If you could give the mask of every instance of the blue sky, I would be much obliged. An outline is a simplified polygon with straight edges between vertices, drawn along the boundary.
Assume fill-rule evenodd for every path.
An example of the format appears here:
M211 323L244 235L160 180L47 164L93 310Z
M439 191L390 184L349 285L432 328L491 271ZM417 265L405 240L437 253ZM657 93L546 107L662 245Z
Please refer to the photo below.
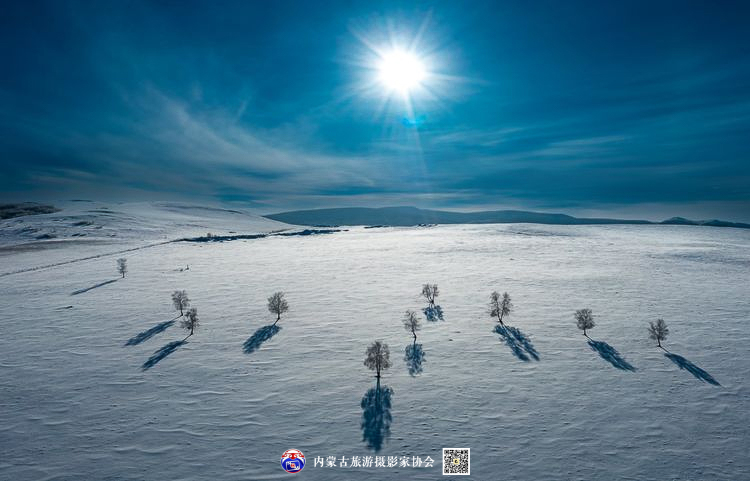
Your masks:
M307 207L411 205L451 209L516 208L653 218L675 215L750 221L750 58L749 7L744 2L543 2L348 2L16 2L6 5L0 24L0 50L3 66L0 78L0 169L3 200L48 200L80 198L111 200L185 200L241 203L267 212ZM394 45L414 49L428 72L421 87L405 100L377 83L377 51Z

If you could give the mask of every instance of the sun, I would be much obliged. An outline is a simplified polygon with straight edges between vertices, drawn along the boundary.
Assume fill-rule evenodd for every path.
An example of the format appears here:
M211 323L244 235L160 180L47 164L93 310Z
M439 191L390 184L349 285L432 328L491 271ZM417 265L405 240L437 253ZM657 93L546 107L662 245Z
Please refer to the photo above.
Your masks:
M406 95L411 91L421 86L426 76L426 70L424 64L416 54L403 50L397 49L384 53L380 57L378 66L379 80L385 87L391 91L396 91Z
M440 33L429 28L432 16L430 12L420 23L416 18L405 19L401 18L375 17L366 24L353 23L349 28L359 42L352 44L351 50L346 56L346 62L355 67L350 85L343 90L342 100L361 96L368 107L375 106L375 115L390 119L397 118L399 123L415 131L424 123L429 110L445 109L444 100L456 96L465 78L448 73L455 68L450 52L453 47Z

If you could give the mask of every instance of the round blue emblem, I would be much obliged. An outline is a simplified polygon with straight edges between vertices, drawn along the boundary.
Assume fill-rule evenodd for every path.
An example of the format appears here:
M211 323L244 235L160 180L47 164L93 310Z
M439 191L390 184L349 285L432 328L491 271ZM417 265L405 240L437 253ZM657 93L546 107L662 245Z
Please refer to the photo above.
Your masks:
M298 473L304 468L305 462L304 454L300 451L296 449L289 449L282 454L281 461L281 466L286 472L291 473Z

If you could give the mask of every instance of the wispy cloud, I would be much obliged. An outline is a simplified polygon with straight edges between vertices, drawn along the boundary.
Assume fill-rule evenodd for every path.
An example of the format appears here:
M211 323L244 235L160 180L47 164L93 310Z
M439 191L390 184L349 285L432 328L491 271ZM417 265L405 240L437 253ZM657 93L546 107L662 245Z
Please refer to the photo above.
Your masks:
M433 146L440 147L444 146L459 147L464 147L469 146L490 148L495 147L502 143L507 141L512 135L522 131L522 128L515 127L513 128L493 128L484 130L480 129L462 129L448 132L436 133L430 136L430 141Z
M747 29L723 8L692 14L689 8L673 22L670 38L683 40L665 44L657 15L642 17L651 27L638 33L612 19L613 34L592 43L589 30L601 25L589 10L568 20L577 25L550 21L553 9L500 11L490 4L470 19L462 16L462 9L437 2L433 18L450 20L428 52L441 78L440 98L412 104L413 112L396 102L378 110L379 94L367 99L352 93L372 83L373 65L347 61L350 44L359 44L346 25L371 17L371 6L338 5L334 14L308 2L287 13L254 1L199 8L135 0L122 6L49 2L49 16L34 15L22 1L3 12L11 29L0 29L0 42L9 52L0 85L0 173L5 183L1 196L8 199L70 196L217 199L291 208L313 205L414 204L424 206L595 206L683 202L740 205L749 198L750 62L745 48ZM545 39L531 33L539 20L545 24ZM459 78L481 79L459 89ZM704 22L704 16L723 16L720 22ZM450 28L464 24L460 37ZM598 14L611 15L610 5ZM501 29L505 43L496 42Z

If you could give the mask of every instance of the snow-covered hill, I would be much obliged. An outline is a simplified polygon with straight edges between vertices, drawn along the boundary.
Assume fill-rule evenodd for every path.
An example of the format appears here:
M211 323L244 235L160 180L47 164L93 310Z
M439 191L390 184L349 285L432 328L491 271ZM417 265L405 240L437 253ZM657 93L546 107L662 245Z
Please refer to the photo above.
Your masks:
M54 204L60 211L47 214L21 216L0 221L0 274L16 269L21 269L136 248L185 237L205 236L208 232L215 235L240 234L255 234L288 229L292 226L242 210L202 206L170 202L134 203L107 203L87 201L67 201Z
M217 234L226 234L231 232L250 233L265 232L287 228L287 225L246 211L177 203L124 203L116 204L85 201L69 201L55 204L61 210L55 213L17 217L0 221L0 245L13 245L44 240L68 241L80 239L93 240L151 241L201 235L211 232Z

